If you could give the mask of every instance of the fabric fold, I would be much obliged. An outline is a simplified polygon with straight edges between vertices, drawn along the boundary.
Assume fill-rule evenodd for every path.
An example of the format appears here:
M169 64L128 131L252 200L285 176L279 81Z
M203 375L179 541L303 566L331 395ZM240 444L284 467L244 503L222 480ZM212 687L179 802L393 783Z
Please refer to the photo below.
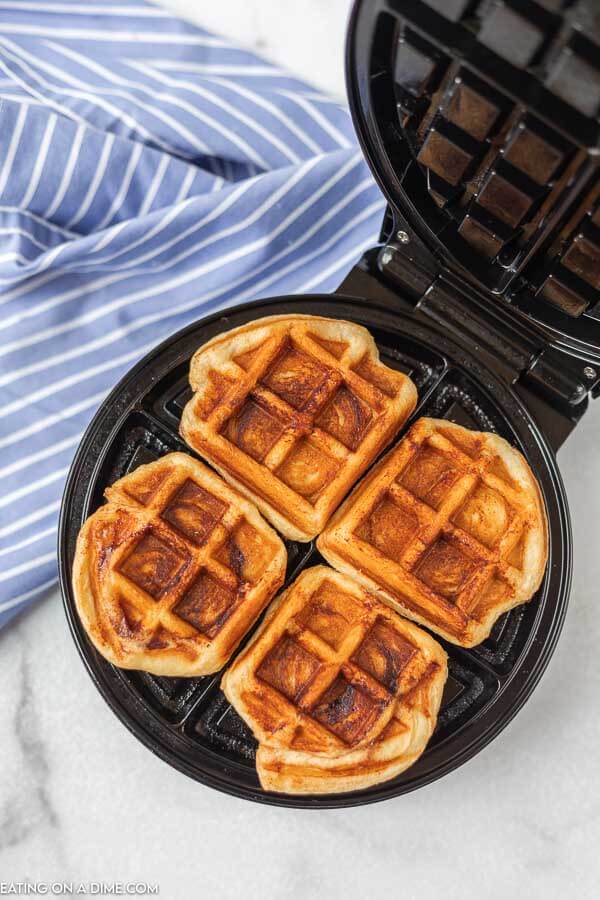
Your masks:
M26 7L5 2L0 32L0 390L0 627L56 584L56 527L63 485L76 445L100 402L129 367L161 340L190 322L229 305L267 296L333 290L359 255L376 240L385 203L360 154L346 108L255 55L138 0L100 4L29 2Z

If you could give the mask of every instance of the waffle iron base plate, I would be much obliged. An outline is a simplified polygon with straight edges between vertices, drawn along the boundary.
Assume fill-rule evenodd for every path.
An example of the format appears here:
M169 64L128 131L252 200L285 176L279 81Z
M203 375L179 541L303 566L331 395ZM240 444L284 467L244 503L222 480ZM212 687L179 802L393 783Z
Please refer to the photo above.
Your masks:
M514 393L431 326L358 299L328 295L260 301L210 316L174 335L153 351L123 378L95 415L75 456L65 489L59 528L60 577L67 619L80 654L96 686L123 723L159 757L196 780L236 796L273 805L307 808L347 807L379 801L417 789L456 768L481 750L503 729L528 698L549 661L561 629L567 605L571 571L571 533L566 498L553 453ZM442 642L449 654L449 674L437 728L422 759L398 778L360 792L312 797L298 797L266 793L260 787L254 765L256 741L219 690L220 674L192 679L156 677L145 673L120 670L107 663L89 642L77 615L70 581L77 533L85 519L102 504L104 488L138 466L177 449L190 452L177 434L181 410L191 395L186 377L192 352L215 335L262 316L288 314L315 314L359 322L371 330L386 364L410 374L419 389L419 404L411 420L422 415L441 417L475 429L494 431L522 450L539 481L546 506L550 528L549 562L543 583L533 601L504 615L497 623L489 640L469 651ZM314 545L288 541L288 583L304 568L323 562Z

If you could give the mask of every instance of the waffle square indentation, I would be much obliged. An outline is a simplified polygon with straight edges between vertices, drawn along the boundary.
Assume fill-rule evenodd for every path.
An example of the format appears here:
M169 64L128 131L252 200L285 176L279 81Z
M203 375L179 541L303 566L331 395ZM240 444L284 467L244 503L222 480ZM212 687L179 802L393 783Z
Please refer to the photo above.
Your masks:
M339 465L336 461L306 439L301 439L292 448L283 462L276 471L276 475L295 492L313 502L335 477L337 473Z
M399 563L407 547L417 537L419 526L419 521L415 511L405 507L401 507L388 496L384 496L358 528L355 533L358 538L365 541L377 549L388 558Z
M479 561L471 557L454 543L444 538L439 538L422 556L414 570L414 574L436 594L440 594L452 602L456 602L466 585L481 565Z
M395 693L400 675L417 652L416 647L393 629L378 620L371 629L353 656L353 661L362 669L371 675L389 691Z
M395 397L398 390L397 382L394 381L386 367L373 361L367 353L353 368L354 372L365 381L373 385L388 397Z
M459 81L454 89L445 113L446 118L476 139L481 141L486 138L497 119L500 111L497 106L489 101L463 81Z
M572 47L566 46L563 50L546 82L551 91L573 106L580 112L587 116L593 116L597 113L600 106L600 71L585 59L573 52Z
M541 46L544 39L544 33L530 20L520 15L503 2L498 2L486 18L478 37L479 41L512 64L519 67L526 67L531 61Z
M142 482L138 484L133 480L125 484L124 489L125 493L146 507L169 476L168 472L162 472L153 472L145 477ZM157 457L151 453L143 446L139 446L136 451L127 473L128 475L135 470L138 466L147 464L155 461Z
M268 567L272 559L273 548L271 543L248 522L243 518L229 534L227 538L214 555L216 560L233 572L239 583L257 583Z
M501 221L512 227L517 227L529 210L533 202L533 198L515 185L494 171L488 179L478 196L478 203Z
M237 598L237 592L205 571L202 571L191 587L174 608L173 612L192 625L209 638L215 637L221 629L233 611Z
M481 481L454 516L453 520L456 525L469 534L482 544L490 548L494 547L504 535L514 517L515 513L502 495Z
M430 506L436 509L440 506L447 494L461 476L462 471L443 455L430 446L425 445L419 449L416 455L399 477L398 481L405 489Z
M444 180L452 185L456 185L460 182L472 160L472 155L438 131L431 130L422 146L417 158L420 163L435 172Z
M541 137L523 123L521 123L513 138L509 142L504 151L504 158L516 168L522 171L538 184L543 185L549 182L563 158L563 152Z
M157 601L177 580L188 562L187 558L176 551L152 531L144 535L120 566L120 573L126 577Z
M567 285L556 275L549 275L542 287L541 292L541 296L546 300L570 316L577 317L583 314L589 305L588 301L578 293Z
M227 510L228 505L199 486L194 481L187 479L171 499L162 513L162 518L185 536L196 545L201 546L208 538Z
M574 239L563 256L562 263L565 267L584 280L596 289L600 289L600 246L583 234L578 234Z
M227 423L224 433L229 440L257 461L262 462L265 457L284 432L285 426L279 419L272 415L252 400L247 400L237 414L232 417Z
M334 395L320 413L315 422L317 426L331 435L350 450L355 451L361 444L369 428L373 415L371 409L346 386L342 384L337 390Z
M524 565L525 541L526 531L525 529L506 557L506 561L514 568L518 570L522 570Z
M336 359L341 360L348 349L349 345L346 341L330 339L328 339L320 335L309 332L308 334L311 340Z
M321 385L327 376L328 372L327 368L306 354L295 349L291 348L278 357L264 378L263 383L276 394L296 409L302 409L314 393Z
M360 608L358 604L345 594L341 594L340 590L332 583L324 581L308 604L296 619L299 623L319 637L337 651L360 616Z
M375 699L349 682L341 673L320 699L318 703L311 712L312 717L330 730L346 743L353 744L360 740L374 724L385 706L384 702Z
M495 258L502 248L505 242L503 238L493 229L487 227L472 216L466 214L457 232L478 252L490 260Z
M202 397L196 395L195 406L195 412L203 420L208 419L214 411L224 399L233 386L233 382L216 370L210 370L206 376L206 385ZM182 394L176 398L175 405L177 410L181 412L187 403L188 395L188 387Z
M291 700L297 702L313 680L321 666L320 660L290 637L283 637L265 657L257 671L257 675L260 679L273 687Z
M437 60L425 52L409 43L405 38L398 42L395 55L394 74L394 80L403 90L416 97L420 97L427 89L437 67Z
M495 607L506 602L511 595L512 591L511 585L497 574L493 574L489 580L482 588L479 594L476 605L472 612L480 616L484 615L487 610Z

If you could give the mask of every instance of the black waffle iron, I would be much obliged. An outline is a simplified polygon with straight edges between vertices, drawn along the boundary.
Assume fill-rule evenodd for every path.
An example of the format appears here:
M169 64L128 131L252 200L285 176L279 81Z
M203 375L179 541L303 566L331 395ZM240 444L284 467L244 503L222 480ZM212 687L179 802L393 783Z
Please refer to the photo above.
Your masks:
M123 379L95 416L79 448L65 488L59 539L61 579L69 625L88 671L108 703L128 728L160 757L193 778L234 795L275 805L316 808L365 804L411 791L458 767L491 741L523 705L544 671L559 635L569 596L572 544L567 503L555 458L555 452L582 416L600 384L600 189L598 148L600 96L600 9L593 0L358 0L351 14L347 52L348 87L354 120L365 154L389 202L380 244L365 255L334 295L278 298L231 309L192 325L161 344ZM139 465L174 450L186 450L178 435L179 418L190 395L186 377L191 354L214 335L266 315L313 312L358 322L373 332L385 364L410 374L420 390L416 415L443 417L472 428L497 432L523 451L541 485L550 527L550 557L544 581L533 601L501 617L488 640L470 651L449 645L450 673L436 731L424 756L399 778L361 792L319 797L292 797L262 792L254 769L255 740L219 691L220 675L194 679L164 678L113 668L90 645L76 614L70 580L77 533L84 520L102 503L103 488ZM288 580L321 560L313 544L288 543Z

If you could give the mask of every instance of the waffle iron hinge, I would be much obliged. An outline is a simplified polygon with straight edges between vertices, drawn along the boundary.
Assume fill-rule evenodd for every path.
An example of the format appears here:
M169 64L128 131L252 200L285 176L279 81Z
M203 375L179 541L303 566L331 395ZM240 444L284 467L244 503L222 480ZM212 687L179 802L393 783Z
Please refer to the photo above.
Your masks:
M598 379L597 373L578 358L551 344L548 336L541 329L520 317L519 313L499 298L485 296L454 273L444 268L406 231L400 231L382 247L368 251L340 288L338 292L361 296L390 308L409 310L416 316L432 320L471 356L475 355L504 382L512 385L554 449L558 449L573 429L587 408L589 393Z

